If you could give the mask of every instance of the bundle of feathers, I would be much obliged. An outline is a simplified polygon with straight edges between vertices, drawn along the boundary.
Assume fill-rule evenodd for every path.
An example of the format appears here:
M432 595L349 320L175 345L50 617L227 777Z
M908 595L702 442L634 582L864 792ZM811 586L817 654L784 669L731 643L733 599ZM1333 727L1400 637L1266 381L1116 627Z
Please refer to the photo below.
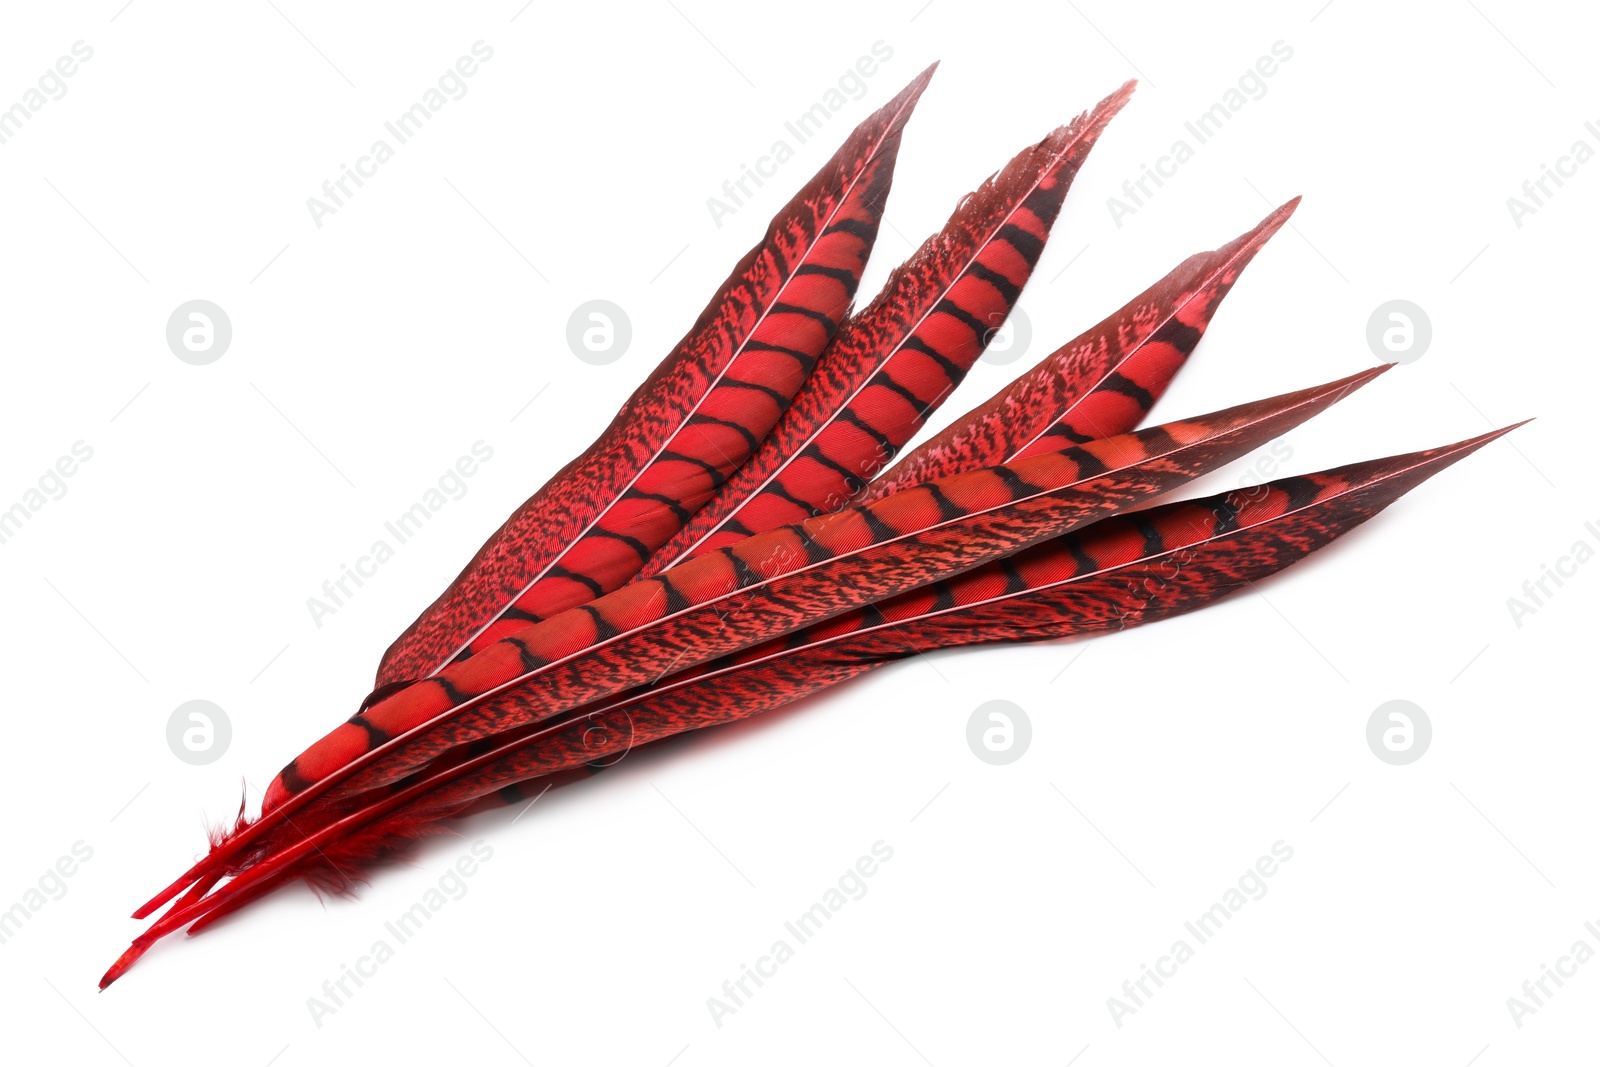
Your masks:
M1386 368L1150 428L1137 428L1187 360L1239 275L1296 208L1293 200L1217 250L1197 254L921 446L898 456L985 350L1027 284L1078 169L1133 90L1132 82L1020 153L967 197L859 312L850 309L879 228L905 126L934 71L931 67L856 129L730 273L692 327L592 444L507 519L449 586L388 649L361 709L284 766L266 790L260 813L214 836L208 854L134 914L142 920L171 903L101 979L107 986L165 934L201 928L295 878L337 888L449 818L525 797L642 744L759 714L912 654L958 645L1067 637L1139 625L1204 606L1302 559L1506 430L1433 449L1301 475L1204 499L1155 505L1154 499L1284 433L1380 375Z

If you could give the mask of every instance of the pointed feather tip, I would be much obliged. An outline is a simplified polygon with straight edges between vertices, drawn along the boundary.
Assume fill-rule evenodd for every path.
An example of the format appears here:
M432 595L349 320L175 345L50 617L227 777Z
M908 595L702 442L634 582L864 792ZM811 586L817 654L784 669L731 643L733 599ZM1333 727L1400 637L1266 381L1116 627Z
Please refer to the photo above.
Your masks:
M1350 482L1347 492L1364 491L1392 482L1394 487L1383 494L1389 502L1488 444L1533 420L1528 419L1486 433L1437 447L1342 465L1320 473Z
M857 139L870 137L875 138L881 143L890 139L906 125L940 63L936 61L924 70L891 99L854 129L846 142L847 146Z
M1272 211L1244 236L1245 244L1254 248L1259 248L1282 228L1301 203L1302 197L1297 195Z
M1395 458L1401 460L1416 460L1417 467L1444 467L1452 464L1490 443L1531 422L1533 417L1494 430L1433 449L1416 452L1409 455Z
M1128 79L1112 93L1108 95L1096 106L1095 111L1110 108L1115 113L1127 104L1138 87L1138 79Z
M113 964L99 980L98 989L103 991L123 975L149 948L149 944L145 944L135 941Z
M1397 364L1381 364L1319 386L1306 390L1307 393L1332 393L1341 396L1354 391L1362 387L1391 370Z
M1534 421L1536 417L1530 417L1514 423L1456 443L1445 448L1452 450L1463 449L1471 450L1482 446Z
M1296 425L1334 405L1387 371L1393 365L1379 365L1333 381L1234 406L1201 418L1245 419L1250 424L1282 422L1285 428Z
M1096 135L1126 106L1136 89L1138 84L1136 79L1129 79L1116 90L1104 98L1080 118L1090 123L1095 130Z
M1137 86L1137 80L1131 79L1090 108L1080 113L1072 119L1052 130L1032 148L1037 149L1053 145L1059 149L1084 138L1092 145L1110 122L1128 102Z
M936 60L921 72L891 101L889 106L903 106L913 103L918 100L927 87L938 68L940 64L940 60Z

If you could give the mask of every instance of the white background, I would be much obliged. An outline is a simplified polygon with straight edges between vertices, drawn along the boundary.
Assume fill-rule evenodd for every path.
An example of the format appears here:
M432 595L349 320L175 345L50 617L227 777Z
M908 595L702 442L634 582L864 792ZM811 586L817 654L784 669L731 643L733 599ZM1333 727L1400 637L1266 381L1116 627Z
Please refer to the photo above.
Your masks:
M0 551L8 707L0 909L19 901L76 841L94 853L0 950L1 1041L12 1060L118 1064L406 1062L537 1063L1158 1063L1202 1058L1280 1064L1573 1062L1593 1049L1600 962L1586 965L1518 1028L1505 1002L1599 923L1592 642L1600 564L1586 564L1518 627L1506 603L1581 540L1600 548L1593 464L1595 232L1600 163L1590 163L1517 227L1505 201L1580 138L1598 149L1593 15L1576 5L1348 0L1242 4L754 3L649 0L611 11L542 1L439 5L105 2L7 8L0 38L0 107L13 104L79 39L94 55L0 151L0 350L5 354L0 506L10 507L80 439L94 454ZM906 131L894 191L862 297L994 167L1132 76L1143 84L1084 167L1022 304L1034 330L1023 361L978 367L942 420L975 403L1198 249L1216 247L1298 192L1306 203L1249 270L1155 416L1178 418L1370 367L1364 324L1384 300L1414 300L1434 324L1430 350L1287 438L1286 474L1455 440L1531 415L1539 420L1440 476L1318 558L1204 613L1086 642L974 650L896 666L792 710L629 761L534 808L470 821L345 902L291 887L197 939L165 944L102 996L93 983L135 931L126 914L192 859L215 824L365 695L380 652L513 508L598 432L785 200L857 123L935 58L944 62ZM718 228L705 204L880 39L894 56L754 200ZM816 938L719 1028L707 1002L880 839L894 854ZM314 625L305 603L481 439L494 458L336 614ZM480 39L494 58L320 229L305 204ZM1137 1013L1114 1024L1107 1002L1280 839L1294 858ZM493 852L466 890L319 1026L307 1005L479 839ZM1106 204L1280 40L1294 56L1145 206L1116 226ZM567 315L594 297L625 307L635 335L624 359L594 368L566 349ZM1026 708L1035 736L1023 759L992 768L966 748L967 716L991 698ZM1421 761L1393 768L1366 748L1368 715L1396 697L1426 709L1435 737ZM180 363L163 337L172 309L200 297L226 309L235 337L214 365ZM234 740L219 762L192 768L167 750L167 716L197 697L226 709ZM1238 485L1248 460L1196 488Z

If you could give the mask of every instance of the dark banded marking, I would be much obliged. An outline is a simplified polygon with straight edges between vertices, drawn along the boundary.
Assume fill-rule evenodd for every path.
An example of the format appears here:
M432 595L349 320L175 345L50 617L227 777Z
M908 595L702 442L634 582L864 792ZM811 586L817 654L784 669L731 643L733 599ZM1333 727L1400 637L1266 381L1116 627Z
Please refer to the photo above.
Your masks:
M814 504L796 497L790 493L785 485L780 481L772 481L765 491L792 505L806 514L810 517L820 513Z
M687 522L693 516L678 500L662 494L641 490L637 488L631 488L624 493L623 498L649 501L660 505L671 511L680 524ZM594 595L602 595L597 583L593 583L595 588Z
M813 564L823 562L832 558L834 553L815 539L810 533L802 527L797 529L797 539L806 551L808 557L807 562Z
M904 342L904 347L925 355L940 365L950 380L958 380L964 375L964 371L954 362L927 343L918 334L914 334Z
M1021 287L1005 275L984 265L980 262L974 262L970 267L968 273L994 287L1004 301L1009 305L1013 305L1020 295Z
M522 666L525 671L530 671L540 669L548 664L548 660L532 652L524 641L518 635L508 635L502 639L517 649Z
M690 609L692 605L688 598L674 585L670 573L659 575L652 579L666 592L666 608L667 614L676 614Z
M872 509L864 508L858 510L870 532L874 543L884 543L901 536L901 532L881 518Z
M818 445L814 443L802 450L799 455L809 459L834 471L845 481L849 491L852 495L865 485L864 479L859 475L842 466L826 456Z
M823 312L797 305L786 303L775 303L770 310L770 314L790 314L802 316L818 322L824 329L830 337L837 329L837 322Z
M967 513L946 496L936 483L926 483L921 487L929 498L933 500L938 508L941 520L948 521L959 519Z
M1048 429L1041 437L1058 437L1066 440L1075 445L1087 444L1097 439L1093 435L1076 431L1067 422L1057 422Z
M1082 538L1078 535L1074 534L1062 538L1060 542L1070 554L1075 564L1078 575L1092 573L1099 569L1099 564L1085 549Z
M1143 539L1142 552L1147 556L1156 556L1164 553L1168 550L1165 541L1160 532L1145 514L1135 514L1129 517L1130 523Z
M733 430L743 438L749 450L754 451L760 444L759 439L745 426L737 422L716 417L701 413L697 413L686 422L686 426L698 427L711 426L718 426Z
M926 414L928 408L937 401L925 401L894 380L887 370L881 370L868 381L868 387L875 386L897 394L910 405L920 418Z
M847 409L840 413L839 419L856 427L873 439L887 456L893 456L896 450L894 444L884 435L864 419L851 410Z
M789 398L779 391L768 386L741 380L725 378L721 385L725 387L762 393L772 400L779 410L786 408L790 402Z
M1297 510L1316 502L1324 487L1309 478L1295 476L1274 481L1271 486L1284 492L1289 497L1287 510Z
M596 641L603 641L612 639L620 635L621 631L608 620L604 616L600 611L590 604L578 605L577 610L582 611L590 617L594 624Z
M840 283L849 291L853 292L859 280L855 272L847 269L831 267L812 263L807 263L799 267L795 272L795 276L820 276L829 278Z
M713 487L718 488L727 481L729 474L719 467L701 458L678 452L664 452L661 458L668 461L685 463L699 467L713 479Z
M1112 372L1105 379L1099 389L1125 396L1134 401L1144 411L1154 406L1155 399L1148 391L1119 372Z
M598 582L587 576L570 570L562 566L557 565L551 567L547 574L548 579L564 579L576 582L588 588L594 596L602 595L604 590ZM514 605L503 614L502 618L520 617L532 621L542 621L540 618L521 608Z
M821 236L827 237L842 233L851 235L864 242L874 242L876 235L876 224L850 218L841 218L823 230Z
M735 579L736 587L742 589L762 582L763 578L741 557L731 549L724 549L720 552L730 561Z
M648 559L651 551L644 543L633 537L602 528L596 526L587 536L591 538L600 538L617 541L627 545L643 560Z
M1211 502L1210 509L1214 519L1213 535L1219 535L1236 531L1241 528L1239 522L1240 510L1225 496L1216 498Z
M1044 241L1036 235L1030 233L1013 223L1008 223L1001 227L998 236L1012 246L1031 268L1035 267L1044 247Z
M934 311L956 319L968 327L977 339L986 339L1004 323L990 325L979 319L947 297L939 301L935 306Z
M391 735L376 726L365 714L359 712L345 721L351 725L357 726L366 733L366 743L369 748L375 748L391 740Z
M992 473L1001 481L1011 495L1013 501L1037 495L1045 491L1040 487L1029 483L1020 478L1009 466L1002 465L991 468Z

